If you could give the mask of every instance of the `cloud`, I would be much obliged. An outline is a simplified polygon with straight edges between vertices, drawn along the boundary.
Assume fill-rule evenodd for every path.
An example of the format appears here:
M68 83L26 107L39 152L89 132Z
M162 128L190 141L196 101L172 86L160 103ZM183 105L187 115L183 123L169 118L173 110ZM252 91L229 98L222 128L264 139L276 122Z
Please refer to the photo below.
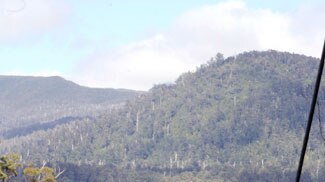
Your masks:
M13 71L2 73L2 75L6 75L10 76L14 75L15 76L38 76L42 77L59 76L63 76L63 74L61 72L57 71L47 71L35 72L29 73L21 71L15 70L17 71Z
M44 32L52 30L60 25L61 23L66 21L66 18L69 11L69 6L62 0L0 0L0 43L7 42L12 42L32 36L38 36Z
M182 72L191 68L186 62L183 62L181 57L169 47L168 43L164 39L163 35L158 35L153 38L125 46L117 50L97 54L89 58L78 67L76 77L71 79L80 81L78 82L84 85L99 87L97 86L120 88L147 89L156 83L157 84L163 82L171 82Z
M126 88L145 90L151 88L154 84L168 82L172 82L183 72L194 69L201 64L206 62L218 52L224 53L227 56L234 55L243 51L277 49L275 50L294 52L315 56L319 56L325 28L320 22L315 21L316 15L320 17L325 17L323 11L318 12L321 14L315 14L316 6L301 6L294 11L289 13L277 13L267 9L249 9L243 1L228 1L216 4L204 6L187 12L180 16L166 32L159 32L154 36L138 42L131 43L122 47L96 53L77 66L73 79L84 85L101 87Z
M325 36L325 25L321 19L325 16L325 12L322 7L324 7L325 3L323 2L310 3L314 1L308 1L298 7L296 11L292 13L290 25L290 32L294 37L296 41L296 45L293 51L296 52L317 57L321 57L321 50Z

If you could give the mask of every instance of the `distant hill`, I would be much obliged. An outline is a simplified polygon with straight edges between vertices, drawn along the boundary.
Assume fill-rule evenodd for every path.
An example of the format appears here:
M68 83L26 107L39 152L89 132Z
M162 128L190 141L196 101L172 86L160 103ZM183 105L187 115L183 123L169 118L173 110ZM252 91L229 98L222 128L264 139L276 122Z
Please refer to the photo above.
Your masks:
M67 116L76 116L85 115L93 110L98 110L99 107L106 107L109 105L119 104L127 100L136 96L141 92L123 89L104 89L83 87L65 79L60 77L41 77L19 76L0 76L0 122L2 126L0 129L0 134L3 129L7 129L19 127L41 122L45 122L55 120Z
M70 102L82 104L92 104L109 102L112 103L118 103L125 100L133 97L139 93L131 90L121 89L104 89L83 87L65 79L57 76L51 77L40 77L18 76L0 76L0 90L1 88L0 96L1 102L5 102L11 105L18 107L31 106L29 105L41 104L45 102L52 103L68 103Z
M40 161L45 160L67 167L68 171L62 175L62 181L248 181L293 181L298 161L315 77L319 61L318 59L301 55L275 51L253 51L226 58L219 54L193 72L184 73L172 84L157 85L148 92L126 102L123 107L112 109L97 116L94 121L85 118L83 122L71 122L46 131L39 131L32 134L3 141L2 152L15 151L22 153L23 159ZM319 134L318 122L314 121L304 169L303 181L325 181L324 146ZM325 94L323 84L320 95L321 115L325 117Z

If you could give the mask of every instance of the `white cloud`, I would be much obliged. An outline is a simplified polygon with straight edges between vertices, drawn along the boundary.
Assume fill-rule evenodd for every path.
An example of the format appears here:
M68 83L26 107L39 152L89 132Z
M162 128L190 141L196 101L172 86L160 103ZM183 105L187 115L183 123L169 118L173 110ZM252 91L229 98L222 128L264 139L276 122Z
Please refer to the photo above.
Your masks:
M191 68L186 62L183 62L181 57L174 52L165 41L163 36L159 35L149 40L146 40L126 46L114 51L100 54L93 57L91 57L78 67L78 73L76 77L72 77L73 80L79 80L79 83L90 86L96 86L120 88L147 89L153 85L154 83L169 82L173 81L180 73Z
M14 71L13 71L2 73L2 75L15 76L38 76L42 77L57 76L63 76L63 74L61 72L57 71L45 71L37 72L27 73L22 71L16 70Z
M302 6L295 11L290 13L276 13L266 9L251 9L247 7L243 1L228 1L195 9L184 14L177 19L167 32L159 33L155 36L139 42L132 43L116 49L94 54L94 55L86 60L76 68L76 73L71 78L84 85L106 87L140 89L149 89L156 83L172 82L183 72L193 69L206 61L218 52L224 53L227 56L234 55L243 51L275 49L277 50L301 53L314 56L319 56L325 30L325 26L319 22L314 20L316 17L314 6ZM325 17L322 11L316 16Z
M0 42L10 42L19 40L23 38L27 38L30 36L38 36L42 33L50 30L56 27L66 20L67 15L69 7L61 0L0 0Z

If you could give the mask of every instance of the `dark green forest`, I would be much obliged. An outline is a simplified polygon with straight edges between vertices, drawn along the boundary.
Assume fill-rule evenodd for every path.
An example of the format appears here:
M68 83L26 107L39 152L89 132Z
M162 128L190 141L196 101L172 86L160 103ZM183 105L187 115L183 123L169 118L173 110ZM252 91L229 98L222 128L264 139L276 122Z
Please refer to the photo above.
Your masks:
M164 84L156 85L147 92L138 92L117 107L101 105L99 110L91 109L89 115L83 115L74 120L53 124L57 119L49 119L52 123L51 127L38 128L31 125L23 135L13 134L8 137L2 136L0 154L13 152L22 154L23 163L47 161L52 167L66 170L57 181L248 181L294 181L315 79L319 60L316 58L295 54L270 50L261 52L254 51L242 53L236 56L225 58L219 53L205 64L193 71L182 74L173 84ZM315 117L305 160L302 181L325 181L325 146L320 134L318 117ZM320 115L325 117L325 88L323 84L319 97ZM65 113L61 117L76 117Z

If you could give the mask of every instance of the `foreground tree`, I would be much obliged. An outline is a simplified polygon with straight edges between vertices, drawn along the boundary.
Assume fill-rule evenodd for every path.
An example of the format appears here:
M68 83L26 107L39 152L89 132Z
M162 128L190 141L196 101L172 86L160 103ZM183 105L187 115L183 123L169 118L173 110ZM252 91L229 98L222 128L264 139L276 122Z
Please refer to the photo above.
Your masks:
M11 153L0 157L0 180L3 182L7 181L15 177L20 177L25 179L25 181L30 182L56 182L56 178L60 176L64 171L59 172L56 176L54 169L46 166L46 162L43 162L43 165L40 167L36 167L32 164L29 165L23 169L23 176L19 176L17 170L23 166L20 162L20 158L18 154Z
M6 181L10 178L14 176L17 176L17 168L22 166L21 165L19 162L19 156L16 154L11 153L4 156L0 157L0 180L5 181Z
M44 166L41 167L41 168L30 166L28 167L26 167L23 171L23 173L25 177L26 181L33 182L39 182L37 181L46 182L56 182L56 179L54 175L54 170L51 168Z

